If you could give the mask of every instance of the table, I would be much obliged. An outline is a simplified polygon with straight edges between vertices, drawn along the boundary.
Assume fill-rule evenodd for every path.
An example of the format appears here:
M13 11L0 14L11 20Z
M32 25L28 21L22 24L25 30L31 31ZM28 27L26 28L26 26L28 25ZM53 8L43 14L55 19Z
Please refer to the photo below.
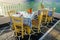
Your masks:
M19 11L21 12L17 12L20 14L14 14L11 16L20 17L21 17L22 14L24 19L24 24L26 24L30 26L31 28L32 26L32 20L33 20L36 13L32 12L32 14L28 14L28 13L24 11Z

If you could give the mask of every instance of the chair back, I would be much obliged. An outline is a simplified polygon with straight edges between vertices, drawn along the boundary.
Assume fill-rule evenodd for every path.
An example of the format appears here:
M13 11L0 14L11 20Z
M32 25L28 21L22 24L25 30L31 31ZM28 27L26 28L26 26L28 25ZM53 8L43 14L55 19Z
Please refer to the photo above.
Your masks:
M15 26L23 26L23 18L21 17L12 17L12 21L14 25L15 23Z
M22 39L24 34L23 29L23 18L21 17L13 17L12 15L12 20L15 30L16 34L17 33L21 33ZM18 34L15 35L17 36Z
M52 11L49 11L47 22L49 23L53 21L54 18L53 17L55 12L55 8L53 8Z
M43 23L47 23L48 14L48 10L47 9L43 9L45 10L42 10L43 16Z
M38 21L41 21L42 21L43 13L42 11L38 16ZM39 23L40 23L41 22L39 22Z
M12 14L15 14L17 12L15 10L11 10L7 12L10 20L10 26L12 27L12 28L14 31L14 24L13 26L12 22L12 17L11 19ZM12 25L12 26L11 25L12 24Z
M11 15L16 13L16 11L15 10L11 10L7 12L9 17L11 17Z
M38 34L40 31L40 27L42 22L43 12L41 12L38 16Z
M45 14L47 16L48 15L48 11L49 10L46 9L42 10L44 16Z

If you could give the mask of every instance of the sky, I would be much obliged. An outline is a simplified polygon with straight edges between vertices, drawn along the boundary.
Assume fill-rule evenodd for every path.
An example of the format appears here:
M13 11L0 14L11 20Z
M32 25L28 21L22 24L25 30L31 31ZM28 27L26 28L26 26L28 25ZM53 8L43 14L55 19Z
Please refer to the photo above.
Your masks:
M60 2L60 0L52 0L55 2Z

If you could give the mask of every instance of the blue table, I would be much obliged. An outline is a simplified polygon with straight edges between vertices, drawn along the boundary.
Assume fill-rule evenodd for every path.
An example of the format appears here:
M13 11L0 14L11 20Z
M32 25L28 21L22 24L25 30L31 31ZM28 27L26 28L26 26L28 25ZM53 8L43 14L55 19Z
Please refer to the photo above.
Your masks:
M30 26L31 28L32 26L32 19L34 19L35 13L33 11L32 14L28 14L28 13L24 11L25 12L21 11L23 12L20 11L19 13L21 14L14 14L11 16L20 17L22 13L24 20L24 24L26 24Z

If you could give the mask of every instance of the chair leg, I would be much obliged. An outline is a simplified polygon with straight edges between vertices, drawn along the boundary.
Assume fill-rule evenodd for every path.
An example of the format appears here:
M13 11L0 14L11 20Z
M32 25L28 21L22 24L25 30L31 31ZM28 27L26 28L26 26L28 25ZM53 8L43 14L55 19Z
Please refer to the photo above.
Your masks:
M30 27L27 27L26 32L27 30L28 35L30 35L31 31Z
M14 31L14 35L17 37L18 36L16 31L15 33Z
M13 23L12 26L12 30L14 30L15 29Z
M29 35L29 39L27 40L32 40L30 39L31 35Z
M22 39L23 37L23 27L22 29Z
M40 31L40 26L38 26L38 34Z

